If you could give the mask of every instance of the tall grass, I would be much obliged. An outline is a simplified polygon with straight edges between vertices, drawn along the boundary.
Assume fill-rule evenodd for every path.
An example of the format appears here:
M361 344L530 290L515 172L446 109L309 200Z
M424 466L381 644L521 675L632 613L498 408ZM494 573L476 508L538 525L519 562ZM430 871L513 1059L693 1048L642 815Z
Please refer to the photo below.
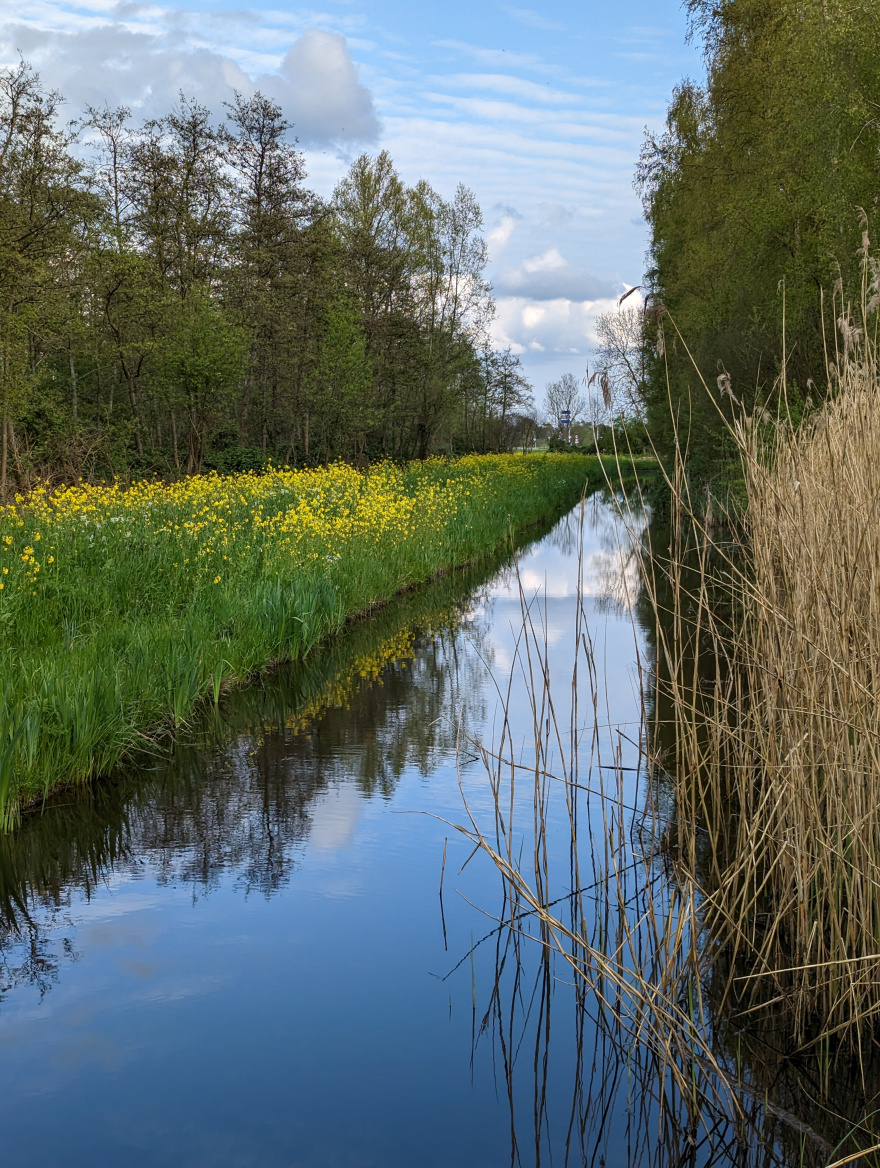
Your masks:
M741 533L732 546L715 525L695 518L684 491L678 491L679 524L663 586L647 557L644 563L649 594L658 612L672 599L657 625L663 670L658 700L673 725L671 757L664 761L676 795L678 853L689 878L702 888L704 920L716 946L724 947L730 970L728 993L742 1009L781 999L789 1005L799 1042L845 1036L859 1046L880 1022L880 524L880 388L870 347L847 353L831 400L798 428L783 419L772 428L751 418L734 428L745 476L746 504L735 520Z
M0 512L0 820L8 826L24 806L56 787L107 772L128 756L155 741L156 731L185 723L200 700L218 700L223 687L277 661L305 655L321 637L340 628L346 620L419 581L490 552L508 539L510 532L556 514L575 500L589 475L600 476L598 461L549 456L489 456L375 468L365 475L343 465L316 472L276 471L266 475L208 476L169 486L150 482L127 489L80 486L55 493L38 491Z
M648 783L638 808L639 780L648 766L648 707L644 700L627 726L611 726L603 696L602 667L581 586L571 641L573 663L570 692L553 692L547 629L540 598L527 595L520 582L522 624L510 670L511 687L521 679L530 703L530 726L512 722L510 693L500 695L502 714L491 749L477 740L466 745L482 758L489 780L494 814L489 820L472 808L461 785L467 821L455 826L494 863L503 880L504 902L498 919L514 939L514 961L522 944L536 944L559 955L568 968L557 976L573 981L583 1010L589 1010L631 1073L643 1050L656 1076L646 1106L652 1121L680 1133L687 1148L707 1115L731 1118L741 1113L733 1074L716 1053L707 1018L698 889L692 882L657 878L668 874L667 813L660 788ZM629 572L622 570L617 599L631 609L635 601ZM550 841L561 820L572 845L561 853ZM632 558L625 530L621 527L621 565ZM650 689L638 663L643 699ZM637 523L638 503L627 512Z

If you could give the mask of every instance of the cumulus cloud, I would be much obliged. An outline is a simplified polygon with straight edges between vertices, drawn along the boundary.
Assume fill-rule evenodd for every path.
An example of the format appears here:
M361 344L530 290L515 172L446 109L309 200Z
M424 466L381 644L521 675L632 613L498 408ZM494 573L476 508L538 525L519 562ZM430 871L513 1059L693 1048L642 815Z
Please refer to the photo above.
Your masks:
M595 342L595 320L598 315L609 310L617 303L616 298L601 298L579 302L563 298L535 303L520 297L505 296L497 299L497 315L493 325L493 340L502 347L509 345L516 354L544 354L549 359L566 358L574 361L575 365L585 362Z
M166 113L181 91L211 107L216 107L236 89L251 93L254 84L234 61L206 48L186 50L170 47L167 36L129 30L120 24L109 23L73 31L48 31L27 26L6 26L3 44L17 50L41 72L44 82L61 92L71 107L78 111L89 105L127 105L147 117Z
M575 301L586 301L612 297L616 290L613 283L567 261L556 247L551 247L544 252L526 259L519 267L502 272L495 282L496 290L503 295L519 297L540 301L562 300Z
M379 125L371 94L358 78L345 38L338 34L310 28L289 48L277 73L257 77L257 86L279 101L295 122L300 141L309 142L375 141L379 133Z
M516 221L514 215L506 212L488 234L486 238L491 259L496 259L506 248L515 229Z
M150 20L135 24L125 21L126 16L145 13L141 5L117 6L110 20L92 18L87 24L50 28L24 23L6 23L0 32L0 56L12 61L19 51L40 71L46 84L62 93L73 112L90 105L128 105L140 116L155 117L168 112L181 91L219 113L223 101L229 101L235 89L249 95L259 88L279 102L302 144L343 146L376 140L380 131L371 93L361 82L344 36L310 28L291 44L276 72L251 75L228 54L197 45L195 33L170 9L149 9Z

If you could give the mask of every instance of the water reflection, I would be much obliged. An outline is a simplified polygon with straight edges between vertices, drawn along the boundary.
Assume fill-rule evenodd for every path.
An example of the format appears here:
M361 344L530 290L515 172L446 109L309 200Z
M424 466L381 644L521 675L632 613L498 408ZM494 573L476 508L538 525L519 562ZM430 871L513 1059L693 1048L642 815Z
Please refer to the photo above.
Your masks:
M632 787L610 794L618 824L597 815L595 795L602 787L601 751L588 751L577 773L578 752L568 747L569 773L578 774L580 846L572 846L567 881L552 843L555 803L562 802L561 785L538 778L533 825L505 778L513 775L514 750L502 740L495 744L496 833L490 818L475 816L476 828L520 874L529 871L525 884L509 882L498 928L480 942L494 955L494 977L475 1006L474 1058L488 1045L504 1089L511 1125L511 1162L667 1166L816 1168L833 1163L878 1164L880 1044L824 1043L821 1049L806 1049L795 1041L797 1019L785 995L770 990L759 1003L744 980L753 969L732 943L720 949L719 933L697 914L685 929L680 951L671 943L684 918L684 902L676 896L677 807L662 767L644 772L637 798ZM597 966L586 968L581 936L601 954L621 955L620 966L650 970L646 988L677 984L679 1035L654 1028L644 1002ZM583 624L588 636L599 611L623 612L637 596L626 577L635 564L613 523L594 525L590 530L602 550L585 557L590 590L599 586L602 558L617 581ZM701 887L712 890L715 866L727 863L725 807L707 807L697 851ZM563 684L542 667L529 673L545 744L538 753L537 775L544 776L552 694L561 723L570 717ZM555 629L539 609L533 649L505 663L514 673L560 642ZM662 689L647 713L653 748L675 755ZM642 616L646 667L663 671L652 612L637 603L636 614ZM551 548L578 547L572 516L547 541ZM548 900L569 930L551 928L531 908ZM595 745L598 714L595 708L580 728ZM655 546L662 546L664 531L658 521L649 533ZM661 597L661 616L671 622L674 606ZM560 1099L569 1100L568 1125L560 1117ZM566 595L564 582L540 594ZM629 532L637 540L647 533L639 522ZM607 674L598 686L600 699L607 698ZM700 668L695 650L684 669ZM527 592L539 586L522 572ZM609 780L599 803L608 808Z
M786 1048L784 1015L767 1012L760 1027L737 1017L723 991L730 971L716 965L717 982L703 987L718 1056L742 1080L741 1115L713 1112L669 1077L661 1052L636 1038L618 998L590 993L561 954L544 947L540 924L503 899L496 874L448 824L460 821L462 792L480 821L490 823L495 809L477 751L459 753L462 737L497 748L507 702L506 742L524 766L548 711L533 708L518 657L522 592L541 631L563 749L578 742L585 771L592 757L638 767L640 717L636 649L656 658L651 621L639 607L636 563L607 497L598 496L520 549L519 576L507 560L455 574L407 595L299 665L227 698L175 755L60 801L0 842L0 1060L7 1085L0 1098L8 1156L17 1165L117 1163L300 1166L362 1165L482 1168L498 1165L697 1166L820 1165L861 1110L852 1060L839 1059L825 1079ZM644 857L656 884L639 884L634 871L623 901L608 905L602 835L575 867L559 792L548 803L542 840L565 922L577 926L576 891L588 908L587 921L613 935L614 913L637 914L675 875L658 838L676 813L661 779L625 769L627 813L618 826L621 846ZM577 613L585 615L600 666L601 703L571 702ZM522 842L533 814L535 788L524 781L512 812ZM824 1111L809 1105L810 1092L826 1091ZM665 733L663 708L654 708L655 735ZM709 1090L707 1071L694 1065L694 1082Z
M343 847L361 810L361 795L390 797L400 776L409 769L427 776L440 757L453 755L459 730L485 719L484 668L494 654L485 634L490 615L483 581L494 575L491 564L454 574L389 606L294 666L228 698L221 712L206 719L195 739L180 745L171 759L61 799L41 814L29 817L19 832L0 838L0 937L8 950L18 933L38 930L39 915L67 909L76 891L88 897L114 874L138 877L147 863L158 884L186 884L196 897L216 888L231 871L240 890L269 896L287 884L309 836L323 850ZM462 652L462 640L479 652Z

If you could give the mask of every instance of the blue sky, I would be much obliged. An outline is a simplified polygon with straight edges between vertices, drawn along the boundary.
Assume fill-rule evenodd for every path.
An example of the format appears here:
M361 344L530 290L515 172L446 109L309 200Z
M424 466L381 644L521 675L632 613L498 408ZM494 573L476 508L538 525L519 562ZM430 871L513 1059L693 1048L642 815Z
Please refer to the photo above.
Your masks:
M263 8L200 0L174 5L107 0L0 0L0 59L10 64L20 50L67 99L71 117L85 104L127 104L144 116L166 112L181 88L216 109L234 90L264 89L281 101L301 140L313 188L327 196L356 153L387 148L408 183L424 177L448 197L462 181L474 190L484 211L498 310L493 333L498 344L513 344L541 399L544 382L568 370L580 376L589 357L593 321L625 287L641 282L647 234L631 179L645 127L660 127L672 88L684 75L700 76L699 50L685 43L685 20L679 0L559 0L533 8L484 0L408 3L398 0L330 0L320 9L291 4Z

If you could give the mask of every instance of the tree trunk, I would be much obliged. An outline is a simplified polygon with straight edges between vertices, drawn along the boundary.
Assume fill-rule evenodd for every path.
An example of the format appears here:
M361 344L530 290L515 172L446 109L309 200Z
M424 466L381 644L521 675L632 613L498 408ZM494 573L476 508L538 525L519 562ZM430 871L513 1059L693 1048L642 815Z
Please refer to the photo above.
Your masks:
M191 409L188 413L189 428L188 426L188 450L186 472L187 475L191 475L196 465L196 442L197 436L195 422Z
M245 448L248 444L248 426L250 414L252 391L252 380L249 374L245 379L245 389L242 403L241 412L238 443L240 447Z
M143 456L144 451L142 442L139 411L137 401L137 396L133 378L126 373L126 380L130 401L135 423L134 435L135 439L137 452L139 456Z
M0 440L0 498L5 500L6 496L7 488L8 446L8 424L5 415L0 420L0 431L2 431L2 440Z
M72 349L69 344L68 354L69 358L69 365L71 384L72 418L75 425L78 419L78 405L77 378L73 356Z
M19 451L13 423L11 418L7 419L8 440L12 453L14 462L16 479L19 490L24 489L24 473Z
M171 411L170 415L172 434L173 450L173 454L175 466L179 472L180 466L178 446L178 435L175 411Z

